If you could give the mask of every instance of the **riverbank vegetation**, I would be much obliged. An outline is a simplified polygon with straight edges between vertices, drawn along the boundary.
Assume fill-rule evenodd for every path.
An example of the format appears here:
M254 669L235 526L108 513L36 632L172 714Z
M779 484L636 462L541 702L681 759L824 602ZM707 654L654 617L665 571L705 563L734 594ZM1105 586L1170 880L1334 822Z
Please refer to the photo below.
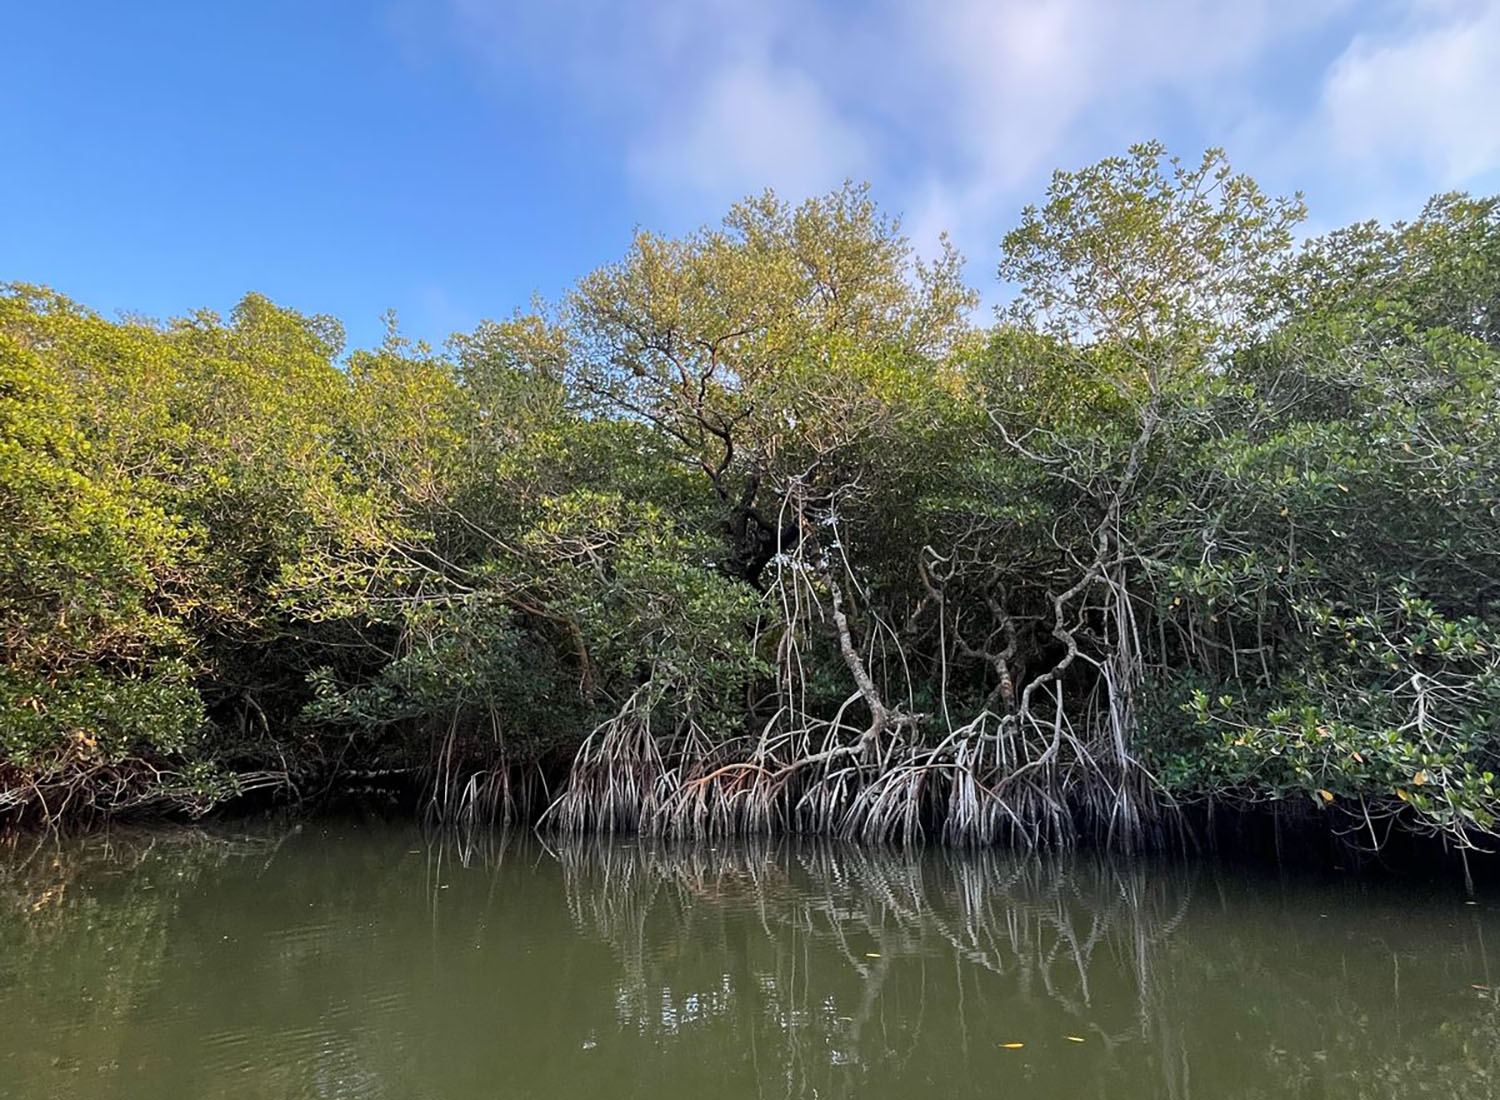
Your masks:
M1500 826L1500 199L1439 195L1410 223L1357 225L1295 245L1301 201L1270 198L1215 153L1182 165L1151 144L1054 181L1005 241L999 275L1012 300L987 327L951 250L925 263L858 186L793 206L768 194L736 206L720 225L677 240L641 232L623 259L585 277L563 301L426 347L391 333L380 348L346 352L339 324L247 296L229 316L108 320L45 289L11 284L0 307L0 816L52 821L147 808L200 812L256 790L296 799L391 776L421 787L426 813L447 822L539 817L549 829L719 834L795 829L864 838L1036 843L1160 838L1185 806L1291 808L1379 849L1395 829L1483 847Z

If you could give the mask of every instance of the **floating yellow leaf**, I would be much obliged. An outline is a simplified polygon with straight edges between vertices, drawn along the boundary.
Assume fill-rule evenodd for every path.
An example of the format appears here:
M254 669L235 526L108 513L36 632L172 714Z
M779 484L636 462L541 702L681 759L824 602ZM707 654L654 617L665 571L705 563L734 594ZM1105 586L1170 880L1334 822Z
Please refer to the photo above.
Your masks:
M1001 1043L1002 1049L1014 1050L1024 1048L1024 1043L1018 1042Z
M1410 795L1405 791L1401 789L1397 789L1395 792L1398 797L1404 802L1410 802Z
M865 956L867 958L879 958L882 956L877 953L869 953L867 952Z
M1419 786L1425 784L1428 780L1427 774L1424 770L1416 773L1413 778L1413 784Z
M1066 1037L1068 1041L1076 1043L1082 1043L1086 1041L1082 1036L1068 1035Z
M1318 789L1317 793L1326 804L1334 800L1334 795L1329 791L1325 789Z
M1357 762L1363 763L1365 758L1358 752L1356 751L1351 753L1352 758Z

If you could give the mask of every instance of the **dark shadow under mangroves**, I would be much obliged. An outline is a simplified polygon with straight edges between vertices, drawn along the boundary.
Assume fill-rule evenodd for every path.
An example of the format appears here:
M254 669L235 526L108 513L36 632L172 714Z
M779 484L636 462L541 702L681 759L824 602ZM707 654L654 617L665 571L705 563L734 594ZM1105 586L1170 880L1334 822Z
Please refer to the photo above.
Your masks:
M622 838L556 848L521 834L429 835L390 826L319 824L287 832L138 834L0 841L0 1097L869 1097L873 1096L1356 1097L1500 1096L1499 914L1492 897L1468 904L1458 891L1254 875L1180 861L1126 861L1101 855L1023 856L995 850L902 852L795 841L668 845Z

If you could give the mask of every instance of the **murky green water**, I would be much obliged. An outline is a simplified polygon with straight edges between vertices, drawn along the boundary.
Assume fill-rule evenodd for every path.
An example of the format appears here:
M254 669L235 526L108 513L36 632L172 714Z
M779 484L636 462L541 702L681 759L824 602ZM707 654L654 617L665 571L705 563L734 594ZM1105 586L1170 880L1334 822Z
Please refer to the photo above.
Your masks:
M1424 891L1255 877L1205 866L1119 865L1086 858L1036 862L999 853L901 855L810 845L712 846L667 850L622 841L551 853L526 837L465 850L402 828L343 825L251 838L168 833L0 844L0 1097L218 1098L814 1097L1472 1097L1500 1095L1500 907L1444 887Z

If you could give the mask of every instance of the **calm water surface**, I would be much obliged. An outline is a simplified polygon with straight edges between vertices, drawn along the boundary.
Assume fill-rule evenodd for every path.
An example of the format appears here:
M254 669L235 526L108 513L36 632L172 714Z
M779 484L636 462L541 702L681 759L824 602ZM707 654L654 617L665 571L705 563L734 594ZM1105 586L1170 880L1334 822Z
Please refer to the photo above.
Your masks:
M1189 1098L1500 1097L1500 908L1493 897L1468 905L1457 887L1410 888L1256 876L1199 865L1024 859L1000 853L905 855L801 844L662 847L621 841L550 851L528 837L494 838L471 848L399 827L318 824L274 835L135 833L60 842L0 841L0 1098L470 1098L1009 1097Z

